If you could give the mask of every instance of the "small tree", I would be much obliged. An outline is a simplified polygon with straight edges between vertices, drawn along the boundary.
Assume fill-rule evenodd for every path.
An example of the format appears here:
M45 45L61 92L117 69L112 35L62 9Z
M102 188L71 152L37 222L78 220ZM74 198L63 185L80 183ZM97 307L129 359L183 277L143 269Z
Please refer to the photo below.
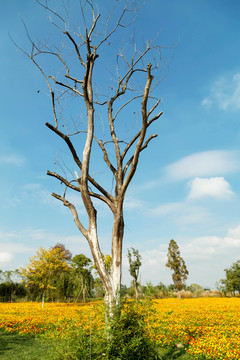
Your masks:
M72 273L74 280L73 279L75 291L76 289L77 291L77 300L80 295L81 295L84 302L85 304L86 300L86 295L88 294L90 295L91 288L93 283L93 280L91 272L92 266L92 261L83 254L79 254L79 255L74 256L71 262Z
M141 255L140 255L138 250L133 248L131 248L131 252L128 248L128 254L129 266L129 270L130 274L133 278L135 293L135 297L137 301L139 297L138 284L138 279L140 266L142 265L141 260Z
M202 294L204 290L203 287L198 284L194 283L190 285L188 289L190 291L197 297L201 295Z
M186 267L185 262L181 256L180 255L180 251L178 246L176 242L172 239L169 244L167 258L168 256L168 262L167 260L166 266L170 268L173 272L172 276L173 282L177 290L178 290L179 298L181 298L181 291L187 279L189 273Z
M236 292L240 292L240 260L238 260L238 261L232 264L231 267L224 270L225 272L226 277L225 279L221 279L220 283L224 286L224 289L226 293L229 292L233 294L234 295L234 297Z
M33 284L39 288L42 292L42 307L44 306L45 296L47 289L55 289L56 287L52 285L52 281L55 275L65 271L69 271L70 268L65 259L65 254L60 247L55 248L51 248L47 250L41 247L36 253L37 254L30 259L30 264L25 268L20 268L20 272L27 282L26 286L29 287Z

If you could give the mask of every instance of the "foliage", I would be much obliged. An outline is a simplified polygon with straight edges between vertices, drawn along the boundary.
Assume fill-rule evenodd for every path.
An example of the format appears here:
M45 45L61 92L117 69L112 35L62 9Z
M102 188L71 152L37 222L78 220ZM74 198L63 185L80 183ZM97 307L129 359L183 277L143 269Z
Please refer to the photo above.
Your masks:
M75 256L74 257L71 262L71 276L73 280L73 290L76 295L76 299L77 301L81 295L84 302L86 301L86 295L89 299L91 295L91 290L93 286L93 278L91 273L92 265L92 261L84 255L80 254Z
M111 255L107 254L105 255L102 253L101 253L103 260L105 264L106 268L109 274L111 271L111 263L112 259ZM96 275L98 275L97 268L95 264L94 263L93 267L96 271Z
M119 316L113 317L111 324L111 335L107 345L107 359L132 360L132 359L141 360L161 359L158 357L156 344L149 336L149 335L146 323L146 313L148 313L147 305L146 301L142 304L131 302L129 302Z
M5 283L0 283L0 301L5 302L12 302L16 299L24 298L26 295L26 289L23 284L16 283L16 282L9 283L3 282Z
M128 254L127 254L129 262L129 270L130 274L133 278L135 291L135 296L137 300L139 296L138 291L138 285L139 285L137 281L138 279L140 266L142 265L141 260L141 255L140 255L138 250L133 248L131 248L131 252L128 248Z
M55 289L53 282L54 276L61 273L65 271L69 271L70 269L65 259L65 253L60 247L52 248L47 250L41 247L36 253L37 254L30 259L30 264L25 268L20 268L21 275L27 280L26 286L30 288L32 284L42 290L43 298L43 306L44 304L44 297L47 289Z
M158 296L158 287L154 286L153 285L151 282L147 282L145 286L141 286L141 290L143 295L151 298L157 298Z
M54 250L55 249L60 249L61 251L62 254L63 252L63 257L67 262L70 261L71 261L72 257L72 253L67 249L66 249L65 245L61 243L57 243L57 244L50 248Z
M235 295L235 292L239 292L240 294L240 260L236 261L238 262L233 263L231 267L224 270L225 272L226 278L221 280L220 282L223 286L224 287L222 290L227 293L228 292L229 292Z
M198 284L192 283L194 284L192 284L188 287L186 289L193 293L196 296L200 296L203 292L204 291L203 287L202 287Z
M148 310L152 310L146 308L146 302L142 305L138 304L138 306L132 302L131 303L125 304L123 312L119 315L119 308L116 309L117 315L111 321L111 332L109 337L106 337L106 333L103 327L100 331L97 325L93 323L91 329L90 333L82 328L78 328L70 331L64 340L60 341L55 351L54 350L55 355L54 359L75 360L79 359L84 360L90 359L123 360L155 360L160 359L157 354L157 348L156 343L149 338L144 313L146 314Z
M20 278L21 278L18 270L10 270L6 271L0 271L0 301L7 302L12 302L16 300L14 299L20 298L24 298L26 295L26 290L23 284L20 283Z
M186 278L187 280L188 271L186 267L185 263L183 259L180 255L180 251L178 246L176 242L172 239L169 244L167 258L168 256L168 262L167 260L166 266L170 268L173 272L172 277L174 284L178 291L180 292L184 285Z

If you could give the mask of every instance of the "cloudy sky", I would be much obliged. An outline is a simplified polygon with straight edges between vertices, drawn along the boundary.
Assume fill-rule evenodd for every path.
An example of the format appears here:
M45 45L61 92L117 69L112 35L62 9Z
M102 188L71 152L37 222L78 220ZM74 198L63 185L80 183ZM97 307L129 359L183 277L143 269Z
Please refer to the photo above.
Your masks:
M159 135L142 155L139 169L127 195L125 206L125 221L126 225L124 245L123 274L123 283L129 283L128 267L126 255L128 247L138 248L142 256L141 282L157 284L161 281L166 284L171 283L171 272L165 267L168 242L173 238L178 244L189 271L188 284L195 283L212 288L224 275L224 269L240 258L240 45L240 2L224 0L147 0L134 25L136 38L153 39L162 47L163 61L168 70L155 92L161 103L163 114L154 129ZM9 35L25 49L29 46L21 17L35 40L45 39L51 30L43 10L32 0L1 0L0 25L1 54L0 59L0 130L0 186L1 192L0 215L0 269L5 270L18 268L25 265L40 246L48 248L58 242L64 243L74 254L82 253L91 256L86 241L76 229L69 211L50 195L52 191L59 192L59 184L52 178L47 177L46 170L54 170L55 162L68 161L68 155L63 143L56 139L44 125L46 121L51 121L51 106L46 87L41 75L24 54L17 50ZM109 254L111 234L110 218L105 209L100 209L101 236L102 251ZM103 6L103 12L107 11L112 1L106 0ZM115 37L114 47L119 45L123 39ZM106 64L112 59L108 50ZM106 67L105 78L110 75ZM103 50L102 57L106 56Z

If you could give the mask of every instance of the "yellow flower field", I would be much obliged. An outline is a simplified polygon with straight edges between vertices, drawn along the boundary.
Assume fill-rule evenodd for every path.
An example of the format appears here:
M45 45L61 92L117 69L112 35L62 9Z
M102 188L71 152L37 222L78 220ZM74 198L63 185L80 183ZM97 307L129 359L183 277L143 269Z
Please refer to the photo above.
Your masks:
M194 358L209 359L235 360L240 358L240 298L201 298L197 299L188 299L182 300L174 299L154 300L156 310L154 313L150 311L147 316L149 327L149 336L156 339L161 346L184 346L187 350ZM66 336L70 330L80 327L90 332L91 327L100 328L104 326L104 317L101 304L97 303L89 304L69 304L47 303L43 309L39 303L24 303L12 304L0 303L0 329L10 332L16 332L22 334L39 335L56 338Z
M208 359L219 359L228 360L233 359L235 360L240 358L240 298L199 298L197 299L187 299L179 301L178 299L156 300L157 313L156 324L160 324L160 332L156 327L155 335L162 345L175 345L180 343L188 347L188 352L197 359L202 357Z

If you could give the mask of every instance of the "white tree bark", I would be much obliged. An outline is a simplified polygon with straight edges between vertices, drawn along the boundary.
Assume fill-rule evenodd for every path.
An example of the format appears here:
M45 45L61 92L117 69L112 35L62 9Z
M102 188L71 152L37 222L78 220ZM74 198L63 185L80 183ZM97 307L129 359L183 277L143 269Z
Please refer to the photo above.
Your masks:
M120 13L116 24L99 39L97 28L99 22L100 14L96 14L94 2L88 0L87 5L92 12L92 23L89 31L84 18L85 31L77 35L69 30L69 19L65 20L59 13L49 7L47 2L43 3L37 1L51 16L50 20L67 42L67 49L72 48L79 65L78 73L83 76L72 75L77 72L73 70L69 64L69 57L64 57L64 51L55 47L51 49L45 43L41 47L34 42L27 33L32 49L31 54L21 49L32 61L37 67L45 78L50 93L54 122L54 126L47 121L46 126L65 142L77 169L77 178L68 179L66 175L48 170L47 174L59 180L66 188L63 194L51 194L72 212L73 219L80 231L87 240L89 244L96 267L106 292L106 301L110 310L114 304L119 304L122 272L122 245L124 233L123 205L127 189L137 169L140 154L157 135L146 136L149 126L161 116L162 112L152 115L161 101L151 97L151 87L153 79L151 63L144 65L145 57L148 61L150 52L160 48L147 44L145 49L141 52L137 52L135 48L131 57L119 53L118 57L124 65L124 70L121 74L117 73L118 83L108 100L101 103L98 99L93 87L94 67L96 59L101 55L102 44L110 44L110 37L117 31L127 26L125 17L130 13L135 16L136 10L134 1L127 1ZM105 203L113 215L111 257L112 255L111 272L109 273L104 262L99 242L97 224L97 211L92 201L94 197ZM63 118L63 111L59 104L65 93L78 97L85 105L87 116L87 128L71 134L65 125L66 132L61 130L60 123ZM118 120L123 109L141 98L141 126L128 142L118 138ZM113 195L92 176L90 166L93 155L93 140L97 143L110 172L110 177L113 176L115 183L115 191ZM95 128L95 113L96 107L107 108L106 116L108 120L109 132L109 138L105 143L97 138ZM38 58L47 54L57 60L65 71L65 77L58 79L58 76L48 75ZM78 192L82 200L88 219L88 227L84 226L80 219L75 205L67 199L66 190ZM82 154L78 155L78 148L72 141L72 135L85 134L85 141ZM132 83L135 76L145 77L145 84L136 96ZM115 158L112 162L106 147L110 143L115 154ZM148 108L149 98L153 104ZM121 101L126 96L126 102ZM153 69L157 70L158 64ZM78 44L80 38L82 43Z

